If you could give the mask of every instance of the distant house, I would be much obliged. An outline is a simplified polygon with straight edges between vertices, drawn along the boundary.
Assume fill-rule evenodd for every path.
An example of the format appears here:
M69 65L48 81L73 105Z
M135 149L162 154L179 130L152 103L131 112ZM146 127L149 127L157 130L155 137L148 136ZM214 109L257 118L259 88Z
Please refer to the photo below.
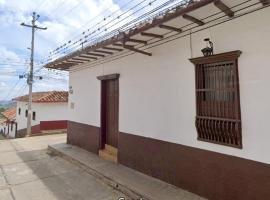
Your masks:
M3 118L0 118L0 134L4 135L5 125L5 121L7 121Z
M4 118L3 117L0 121L0 132L5 136L9 138L14 138L17 130L16 115L16 107L13 107L8 109L1 113Z
M270 1L222 0L199 0L195 1L182 1L182 6L164 7L154 14L150 12L126 25L90 42L74 52L50 62L44 66L50 69L60 69L69 71L70 77L69 120L67 142L119 163L213 200L239 200L270 199L270 131L269 127L270 99L269 87L270 59Z
M33 93L32 100L32 134L38 134L54 132L59 131L65 131L67 128L68 96L68 92L64 91L50 91L48 92L37 92ZM17 132L16 137L22 137L26 135L27 129L28 104L28 95L18 97L14 99L17 103L17 113L16 117L17 127Z

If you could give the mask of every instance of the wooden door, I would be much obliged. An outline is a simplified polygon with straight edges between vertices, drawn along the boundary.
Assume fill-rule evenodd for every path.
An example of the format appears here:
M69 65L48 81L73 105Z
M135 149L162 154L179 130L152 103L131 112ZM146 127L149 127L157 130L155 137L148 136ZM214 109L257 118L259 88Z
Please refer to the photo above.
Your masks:
M101 138L101 148L104 148L104 145L107 144L112 146L116 148L118 147L118 137L119 129L118 131L119 117L119 80L117 79L109 79L107 80L102 80L101 85Z

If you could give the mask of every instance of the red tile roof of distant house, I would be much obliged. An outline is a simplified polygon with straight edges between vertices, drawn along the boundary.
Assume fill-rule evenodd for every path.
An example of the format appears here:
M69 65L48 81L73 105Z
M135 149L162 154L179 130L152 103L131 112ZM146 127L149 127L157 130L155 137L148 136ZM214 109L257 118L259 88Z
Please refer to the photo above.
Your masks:
M3 112L2 113L2 114L6 119L11 120L15 120L16 116L16 107L11 107L13 108L10 108L6 110Z
M6 121L6 119L2 118L0 118L0 125L3 125Z
M37 103L51 103L64 102L68 102L68 92L66 91L51 91L47 92L34 92L32 95L32 102ZM27 95L19 97L13 99L17 101L28 102L29 96Z

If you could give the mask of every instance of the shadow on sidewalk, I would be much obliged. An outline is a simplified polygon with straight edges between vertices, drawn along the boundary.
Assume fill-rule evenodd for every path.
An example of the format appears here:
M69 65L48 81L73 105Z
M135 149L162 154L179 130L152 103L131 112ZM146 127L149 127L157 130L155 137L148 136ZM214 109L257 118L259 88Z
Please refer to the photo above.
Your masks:
M21 163L16 163L9 166L11 170L5 169L8 182L12 185L12 190L16 199L20 199L37 200L90 200L116 200L123 196L121 193L106 185L92 176L88 174L82 169L74 164L59 157L46 154L46 150L35 150L29 151L16 152L18 156L22 161Z

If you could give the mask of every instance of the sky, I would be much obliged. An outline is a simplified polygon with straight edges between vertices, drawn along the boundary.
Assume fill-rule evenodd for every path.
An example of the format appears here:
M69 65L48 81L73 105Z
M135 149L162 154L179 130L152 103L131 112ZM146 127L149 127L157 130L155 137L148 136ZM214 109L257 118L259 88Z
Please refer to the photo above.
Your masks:
M27 24L31 23L32 12L36 12L40 16L36 24L41 27L47 27L47 30L37 30L35 36L35 57L34 72L36 77L34 83L33 91L68 90L68 73L57 71L49 71L41 67L48 61L48 58L56 58L80 48L80 38L84 38L87 34L88 42L92 42L102 34L110 32L145 13L161 5L165 2L170 1L172 2L176 0L0 0L0 100L9 100L13 98L28 93L28 88L26 82L26 78L19 79L19 75L26 75L29 69L31 38L31 29L20 25L23 22ZM40 75L44 78L41 80L37 79Z

